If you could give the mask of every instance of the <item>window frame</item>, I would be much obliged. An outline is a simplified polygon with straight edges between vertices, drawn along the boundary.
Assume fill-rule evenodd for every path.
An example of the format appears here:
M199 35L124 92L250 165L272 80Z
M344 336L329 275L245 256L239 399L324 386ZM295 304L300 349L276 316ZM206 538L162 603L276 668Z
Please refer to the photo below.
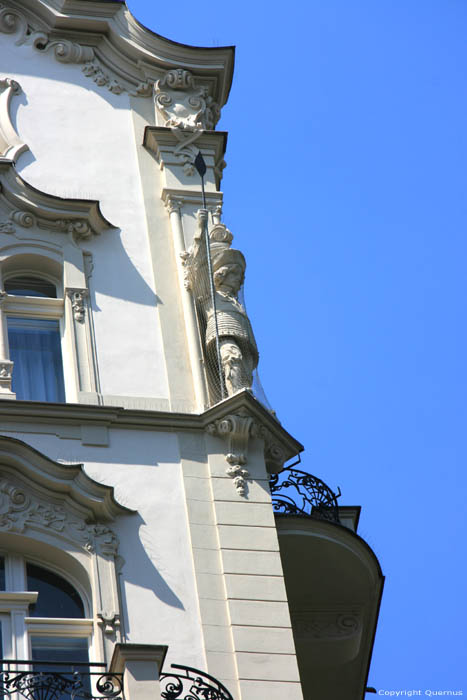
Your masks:
M94 622L92 616L92 604L82 586L72 577L51 564L27 555L17 554L7 550L0 550L0 556L5 560L5 590L0 592L0 615L3 658L13 661L18 660L32 660L32 637L45 637L78 638L87 640L88 656L90 661L95 658L94 641ZM86 618L33 617L29 615L29 606L38 600L38 593L28 590L26 566L27 562L39 566L64 579L76 590L82 601ZM12 586L16 590L9 590Z
M56 286L57 298L9 294L0 290L0 398L17 399L11 387L15 364L10 359L8 339L8 316L14 316L42 320L58 320L59 326L65 396L65 403L98 403L99 385L96 353L86 276L84 271L85 265L85 252L79 251L83 268L77 272L76 286L68 286L66 281L68 265L66 256L57 256L55 249L49 256L43 246L39 248L29 241L23 245L15 245L13 249L0 250L0 288L4 287L4 281L20 276L26 275L42 278ZM42 270L43 266L56 269L56 276ZM21 258L26 255L33 264L21 265ZM19 264L14 264L17 257Z

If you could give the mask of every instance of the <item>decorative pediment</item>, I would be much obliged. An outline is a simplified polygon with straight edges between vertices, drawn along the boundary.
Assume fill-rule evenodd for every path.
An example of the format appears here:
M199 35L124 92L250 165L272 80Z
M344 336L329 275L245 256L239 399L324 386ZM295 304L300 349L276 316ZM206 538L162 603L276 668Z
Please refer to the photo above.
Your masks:
M25 181L16 170L12 160L0 158L0 233L14 233L17 226L26 229L35 227L67 234L72 234L76 240L87 239L114 226L102 215L98 201L90 200L67 199L45 193L35 188Z
M7 436L0 436L0 529L9 529L7 513L17 514L18 518L12 518L18 523L37 524L59 532L71 527L79 529L85 525L86 537L99 538L110 543L110 536L106 524L113 521L117 516L130 514L134 512L116 501L113 488L95 481L86 474L82 464L61 464L50 459L24 442Z
M17 45L29 45L34 51L52 54L58 62L79 64L83 65L83 72L99 86L116 94L127 93L140 97L152 97L154 84L162 78L167 70L182 68L195 72L205 93L213 103L223 106L227 100L232 79L234 52L233 47L198 48L175 43L147 29L133 17L123 2L95 2L90 0L6 0L0 6L0 32L15 35Z

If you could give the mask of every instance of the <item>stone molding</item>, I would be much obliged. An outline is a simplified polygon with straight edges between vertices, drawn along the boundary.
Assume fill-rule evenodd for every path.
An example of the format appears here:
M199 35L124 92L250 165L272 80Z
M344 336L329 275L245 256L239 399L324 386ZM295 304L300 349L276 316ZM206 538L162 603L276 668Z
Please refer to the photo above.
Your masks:
M110 636L115 635L120 628L120 614L114 611L110 612L106 611L103 611L97 614L98 619L98 623L101 627L105 635Z
M177 44L146 29L131 14L125 5L108 3L103 7L102 3L81 3L79 10L70 2L63 0L6 0L0 4L0 32L16 36L16 45L28 45L41 54L51 52L57 61L67 64L81 64L85 75L91 79L99 86L115 94L128 93L133 96L146 98L153 96L153 85L163 78L167 70L175 70L182 64L187 71L196 71L202 65L202 83L213 102L222 105L226 103L232 78L234 53L233 47L199 48Z
M279 445L287 461L303 450L303 445L296 440L285 430L274 416L246 389L199 414L194 412L188 413L159 410L124 408L120 406L75 404L64 404L56 406L47 402L0 401L0 419L5 427L11 422L18 424L38 424L45 425L49 421L53 426L54 433L65 436L79 424L97 426L108 428L136 428L144 430L157 430L164 431L171 430L204 432L209 424L213 424L230 414L249 415L270 434L270 444ZM269 467L278 466L269 461Z
M226 461L229 465L226 469L226 474L232 478L238 494L243 497L247 495L247 482L250 477L247 467L249 442L250 438L257 438L264 441L264 456L267 469L271 473L275 473L281 470L287 458L285 451L268 428L256 419L245 409L236 413L230 413L219 419L207 425L205 429L208 434L222 438L227 442L227 448L225 454Z
M179 190L164 188L161 194L162 200L169 214L176 210L181 212L185 206L195 207L198 208L202 206L201 193L194 190ZM222 192L211 192L206 194L207 208L213 216L220 217L222 212L223 196Z
M196 173L193 163L198 151L202 152L207 165L207 174L205 178L206 192L207 197L220 189L220 183L225 165L224 157L227 140L227 133L222 131L211 131L187 124L182 123L179 127L171 126L147 126L145 129L143 145L154 153L161 169L166 168L170 170L181 166L184 175L190 177ZM192 186L180 188L180 192L193 190ZM201 206L201 194L198 190L198 201ZM194 178L197 185L198 180Z
M127 515L134 512L115 501L113 488L102 484L89 477L84 470L82 464L63 464L52 460L18 439L0 435L0 463L2 467L1 478L14 485L17 479L22 481L14 487L25 494L19 496L2 482L1 494L8 507L0 510L0 515L8 512L22 514L14 522L33 522L51 530L59 532L75 528L74 522L80 524L74 536L84 542L95 541L98 545L111 551L115 549L113 534L106 525L120 515ZM53 511L46 517L42 517L43 505ZM41 495L45 491L48 495L46 502ZM28 484L27 488L21 485L23 480Z
M16 81L10 78L0 79L0 157L7 158L16 161L21 154L30 148L21 140L12 123L10 111L11 101L14 96L20 94L22 90L20 84Z
M0 209L9 217L10 221L2 221L3 233L15 233L15 225L25 229L36 227L72 236L75 241L86 240L101 233L105 230L114 227L102 214L98 201L91 200L67 199L47 194L33 187L22 178L16 170L12 160L6 159L0 161Z

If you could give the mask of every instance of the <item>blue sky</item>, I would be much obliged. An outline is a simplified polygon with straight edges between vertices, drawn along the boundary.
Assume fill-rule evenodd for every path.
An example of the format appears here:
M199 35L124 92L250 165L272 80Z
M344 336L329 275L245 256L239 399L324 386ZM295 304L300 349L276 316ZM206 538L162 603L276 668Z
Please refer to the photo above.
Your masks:
M225 195L224 219L247 258L246 298L261 353L260 372L263 386L285 427L305 445L304 468L342 490L342 504L362 504L360 532L376 552L387 577L369 681L377 689L467 690L465 669L466 401L466 230L467 94L465 85L467 14L466 0L312 0L276 5L270 2L188 3L153 3L146 0L127 0L136 17L153 30L179 42L208 46L236 44L237 54L233 88L218 128L230 131L223 184Z

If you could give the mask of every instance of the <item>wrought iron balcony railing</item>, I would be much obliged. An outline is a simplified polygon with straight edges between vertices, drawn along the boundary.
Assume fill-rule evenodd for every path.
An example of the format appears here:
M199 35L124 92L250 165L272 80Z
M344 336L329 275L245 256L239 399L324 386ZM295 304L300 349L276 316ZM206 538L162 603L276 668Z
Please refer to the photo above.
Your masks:
M208 674L187 666L172 664L171 668L181 672L166 673L162 672L160 676L161 696L165 700L233 700L232 696L224 685Z
M288 467L278 474L273 475L270 480L270 487L274 511L279 514L306 516L340 523L337 500L341 494L340 489L335 493L320 479L308 473Z
M0 697L19 696L27 700L124 700L123 689L123 674L104 672L105 664L93 663L72 663L49 661L40 661L10 660L0 659Z
M72 663L49 661L6 660L0 658L0 698L15 696L14 700L19 696L27 700L125 700L123 690L123 674L105 672L105 664L93 663ZM172 664L173 672L161 672L160 677L161 697L165 700L233 700L232 696L225 686L207 673L187 666Z

